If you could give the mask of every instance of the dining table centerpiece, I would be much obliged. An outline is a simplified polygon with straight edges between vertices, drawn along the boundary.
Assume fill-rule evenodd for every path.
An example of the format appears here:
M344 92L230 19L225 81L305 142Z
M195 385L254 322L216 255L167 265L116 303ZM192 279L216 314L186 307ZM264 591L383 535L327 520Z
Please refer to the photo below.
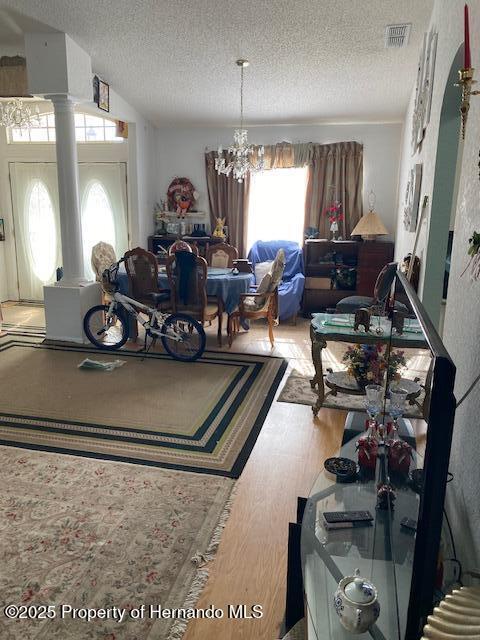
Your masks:
M348 347L342 359L347 366L347 373L354 378L359 388L364 389L369 384L376 384L383 385L386 372L388 377L389 382L401 380L400 370L406 366L406 360L403 351L397 350L391 350L388 354L384 345L380 344L366 345L368 344L356 344Z

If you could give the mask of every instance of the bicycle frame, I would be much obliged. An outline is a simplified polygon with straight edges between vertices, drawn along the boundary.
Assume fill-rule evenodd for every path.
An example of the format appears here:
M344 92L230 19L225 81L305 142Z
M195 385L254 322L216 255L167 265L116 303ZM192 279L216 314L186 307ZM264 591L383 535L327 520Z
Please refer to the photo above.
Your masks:
M182 337L177 335L168 327L165 333L161 331L161 328L156 328L152 326L149 320L143 320L138 310L147 314L151 317L156 319L159 325L163 325L169 314L163 313L154 308L141 303L117 291L113 294L113 298L107 313L107 320L112 317L116 306L119 305L122 307L142 325L147 333L155 336L168 338L174 341L182 341Z

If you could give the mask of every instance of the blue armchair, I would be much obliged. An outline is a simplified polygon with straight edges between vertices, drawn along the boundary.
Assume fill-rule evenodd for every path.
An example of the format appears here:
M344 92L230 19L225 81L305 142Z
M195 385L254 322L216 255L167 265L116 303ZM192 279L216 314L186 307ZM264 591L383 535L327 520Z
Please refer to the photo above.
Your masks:
M269 261L274 259L279 249L284 248L286 260L286 265L281 283L278 288L279 310L279 317L281 321L296 316L299 310L304 288L305 281L302 250L297 242L285 240L278 241L257 241L250 250L248 258L254 266L259 263Z

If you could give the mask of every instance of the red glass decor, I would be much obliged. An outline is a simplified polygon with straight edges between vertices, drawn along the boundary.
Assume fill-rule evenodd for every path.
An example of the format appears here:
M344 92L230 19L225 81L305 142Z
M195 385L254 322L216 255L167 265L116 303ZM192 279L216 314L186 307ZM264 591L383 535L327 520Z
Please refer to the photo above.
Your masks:
M388 456L389 470L392 472L400 473L404 475L408 474L410 466L411 454L412 449L408 443L401 440L396 440L391 442L388 449Z
M358 463L361 469L368 470L375 470L378 450L378 444L375 438L367 436L363 436L357 441L358 455Z

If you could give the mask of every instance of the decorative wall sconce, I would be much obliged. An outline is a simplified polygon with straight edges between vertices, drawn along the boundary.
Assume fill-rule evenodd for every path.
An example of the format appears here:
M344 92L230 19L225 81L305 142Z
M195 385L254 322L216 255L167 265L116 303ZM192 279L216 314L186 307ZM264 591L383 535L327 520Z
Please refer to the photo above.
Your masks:
M479 95L480 91L471 91L472 84L476 82L473 78L474 70L471 65L470 39L469 34L469 16L468 5L465 3L464 12L464 64L463 68L459 70L459 81L454 85L462 87L462 98L460 110L461 116L461 133L462 139L465 139L466 126L470 104L470 97L473 95Z

